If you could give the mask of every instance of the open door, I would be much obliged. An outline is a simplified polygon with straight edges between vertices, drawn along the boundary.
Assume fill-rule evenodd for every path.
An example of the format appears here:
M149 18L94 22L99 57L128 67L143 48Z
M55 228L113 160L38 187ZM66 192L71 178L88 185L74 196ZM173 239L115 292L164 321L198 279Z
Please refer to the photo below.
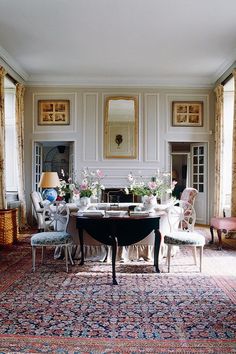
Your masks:
M179 186L183 189L190 186L190 177L189 179L190 171L190 153L177 152L173 152L171 153L171 157L172 165L171 163L172 178L175 178L178 182Z
M196 211L197 219L197 223L202 224L208 224L208 195L207 191L208 179L207 168L208 164L207 153L207 143L195 143L191 145L191 179L193 188L196 188L199 192L194 205Z
M61 171L63 170L66 174L66 176L74 177L74 142L62 141L39 141L34 143L34 157L33 155L34 164L33 177L32 190L38 191L39 189L38 185L40 180L40 177L43 171L51 171L58 172L59 177L61 178Z
M33 167L34 165L33 178L33 186L32 190L34 191L38 191L39 189L38 185L40 180L41 172L42 174L43 158L43 146L42 144L37 142L34 146L34 162Z
M194 205L196 211L197 219L197 223L202 224L208 224L209 217L208 204L208 152L207 143L176 142L170 142L169 145L170 149L169 149L171 160L171 164L170 171L172 171L172 176L173 178L175 173L180 184L183 187L192 187L196 188L199 192Z

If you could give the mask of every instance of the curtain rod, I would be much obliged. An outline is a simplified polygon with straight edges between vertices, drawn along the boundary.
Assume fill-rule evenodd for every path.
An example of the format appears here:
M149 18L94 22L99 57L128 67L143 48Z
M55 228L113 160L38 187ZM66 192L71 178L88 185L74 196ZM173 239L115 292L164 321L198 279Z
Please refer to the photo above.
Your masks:
M225 86L224 85L233 77L233 74L232 73L228 75L221 83L221 85Z
M25 76L21 74L16 71L4 58L5 57L0 56L0 61L0 65L3 65L7 71L7 75L9 75L9 76L14 83L20 83L22 82L18 80L13 78L14 77L10 74L8 74L8 69L11 69L9 70L16 74L16 76L23 80L24 83L26 80L27 79L23 77ZM1 64L1 62L2 62L4 63Z
M12 77L8 72L6 75L6 76L15 86L18 82L18 81Z

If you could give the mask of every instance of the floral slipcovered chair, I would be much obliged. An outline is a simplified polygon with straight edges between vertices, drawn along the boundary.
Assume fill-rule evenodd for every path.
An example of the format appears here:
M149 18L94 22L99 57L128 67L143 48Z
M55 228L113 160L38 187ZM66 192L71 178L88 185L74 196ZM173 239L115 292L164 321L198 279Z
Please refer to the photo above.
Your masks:
M185 188L182 193L180 199L181 201L185 201L189 203L193 206L194 206L194 204L196 197L198 194L198 190L194 189L196 188L189 187L187 188Z

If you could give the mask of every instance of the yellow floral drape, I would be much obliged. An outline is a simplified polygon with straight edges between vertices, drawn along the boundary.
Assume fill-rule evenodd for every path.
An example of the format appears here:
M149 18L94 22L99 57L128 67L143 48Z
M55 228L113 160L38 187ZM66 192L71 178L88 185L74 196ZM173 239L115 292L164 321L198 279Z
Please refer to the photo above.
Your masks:
M6 71L3 67L0 67L0 209L6 209L7 207L6 195L6 191L5 160L5 119L4 98L4 78L7 72Z
M216 96L215 107L215 181L214 204L214 216L223 216L222 183L222 176L223 176L222 172L223 144L223 115L224 89L220 83L214 90Z
M236 69L233 70L234 84L234 110L233 127L233 131L232 150L232 183L231 202L231 216L236 216Z
M20 227L21 229L27 227L26 209L25 186L24 162L24 95L25 89L22 84L16 83L16 107L15 111L16 125L17 151L18 175L18 194L21 205L21 211L20 216L21 214Z

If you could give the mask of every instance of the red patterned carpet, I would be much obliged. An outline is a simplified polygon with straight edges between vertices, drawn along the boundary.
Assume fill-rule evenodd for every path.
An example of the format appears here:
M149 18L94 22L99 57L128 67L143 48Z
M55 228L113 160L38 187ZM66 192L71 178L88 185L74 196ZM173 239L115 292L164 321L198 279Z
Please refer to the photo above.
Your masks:
M36 273L31 273L31 251L28 238L22 236L17 244L7 249L0 250L0 353L147 353L236 353L236 250L232 244L227 243L222 251L217 251L215 244L204 248L204 270L201 275L192 263L192 256L186 249L174 257L172 271L168 275L164 259L161 265L162 274L154 274L152 265L140 262L117 265L117 274L118 286L111 286L111 264L87 263L82 267L76 264L67 275L64 271L64 261L51 260L52 253L48 254L47 264L38 268Z

